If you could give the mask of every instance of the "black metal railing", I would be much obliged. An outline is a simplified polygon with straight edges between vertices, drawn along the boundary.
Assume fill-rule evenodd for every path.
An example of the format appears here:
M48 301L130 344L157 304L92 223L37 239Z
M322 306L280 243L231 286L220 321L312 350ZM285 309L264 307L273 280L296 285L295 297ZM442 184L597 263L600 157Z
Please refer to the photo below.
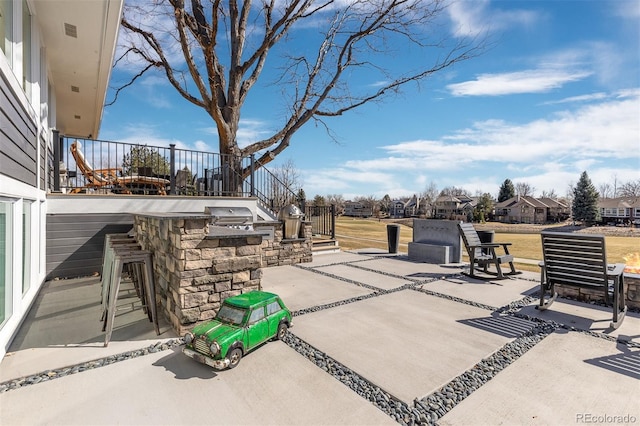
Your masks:
M269 211L275 216L282 207L291 204L297 204L314 222L314 234L335 235L335 229L331 232L331 223L335 217L335 208L315 207L311 213L304 207L304 201L298 202L295 193L267 168L258 164L253 155L239 159L223 154L178 148L173 144L166 147L60 136L57 142L53 144L53 157L51 190L55 192L76 193L110 193L208 196L255 197L262 208ZM320 218L319 211L327 215L332 214L331 218Z
M254 196L259 198L262 204L271 208L278 208L295 200L295 194L265 167L258 167L253 157L246 157L239 160L229 155L178 148L173 144L167 147L98 140L61 137L59 143L54 144L54 171L58 171L60 179L53 182L52 190L76 193L81 192L101 192L144 194L157 193L161 183L165 183L164 192L168 194L223 196Z
M306 220L311 221L312 225L312 233L315 235L323 235L328 236L333 239L335 239L336 233L335 226L336 206L333 204L329 206L305 206L303 211L304 211Z

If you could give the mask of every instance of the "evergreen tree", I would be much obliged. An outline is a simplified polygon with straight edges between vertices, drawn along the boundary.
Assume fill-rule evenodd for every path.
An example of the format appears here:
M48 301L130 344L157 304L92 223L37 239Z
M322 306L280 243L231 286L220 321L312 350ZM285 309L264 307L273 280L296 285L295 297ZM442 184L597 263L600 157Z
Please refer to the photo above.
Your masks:
M473 219L474 221L483 223L489 218L493 210L493 199L489 193L483 193L478 199L478 201L473 211Z
M301 188L300 188L297 193L296 196L296 200L299 206L306 203L306 195L305 191Z
M152 173L158 175L166 175L170 173L170 165L166 158L156 149L141 145L135 145L137 146L132 146L130 152L124 155L122 162L123 174L128 175L139 173L139 168L149 168ZM149 174L148 172L141 174Z
M324 206L326 203L326 201L324 197L320 195L316 195L314 198L313 202L314 206Z
M573 198L572 209L573 219L585 222L587 224L591 224L599 220L598 201L599 195L597 190L590 180L586 171L584 171L574 189L573 193L574 197Z
M498 202L502 202L514 197L515 195L515 188L511 180L509 179L505 179L505 180L502 185L501 184L500 191L498 197Z

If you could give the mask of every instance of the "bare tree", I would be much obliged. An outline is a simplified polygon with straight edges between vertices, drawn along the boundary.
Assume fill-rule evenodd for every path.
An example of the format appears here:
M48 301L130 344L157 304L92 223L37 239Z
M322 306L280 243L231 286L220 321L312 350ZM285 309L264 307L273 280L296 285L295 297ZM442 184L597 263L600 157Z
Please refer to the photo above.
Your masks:
M272 192L270 198L276 207L287 205L295 202L298 197L298 193L302 187L302 183L300 179L300 174L292 159L288 159L286 162L277 167L272 170L273 176L274 184L269 186Z
M618 190L618 196L623 197L636 197L640 196L640 179L636 180L627 182L622 184Z
M273 169L272 173L287 187L293 192L298 191L303 185L301 180L299 171L296 166L294 161L292 159L288 159L286 162L277 167Z
M437 197L439 192L438 191L437 186L435 182L431 181L420 195L421 198L425 199L427 203L431 204L436 201L435 200Z
M372 195L367 196L361 196L354 198L355 201L360 203L366 207L371 209L373 215L377 216L380 210L380 204L378 199Z
M463 188L460 188L453 186L449 187L446 187L440 191L440 196L452 196L456 197L461 196L465 196L470 197L471 193L467 190Z
M289 0L285 1L265 0L260 2L223 0L168 0L164 1L146 0L133 5L126 4L122 21L124 52L117 60L141 64L132 80L116 90L114 103L120 90L151 70L160 70L183 98L206 111L216 125L220 153L229 171L246 179L251 170L241 164L241 158L258 154L258 167L266 165L290 145L293 135L306 123L313 121L328 130L325 118L338 116L372 102L378 101L410 84L417 84L436 73L479 54L484 46L478 40L466 38L453 39L437 35L441 18L446 15L446 2L442 0ZM265 138L241 147L237 138L242 109L251 90L256 87L267 88L275 84L283 92L283 99L277 109L285 112L279 125ZM385 66L390 56L404 54L411 50L412 63L405 69ZM266 60L278 54L282 55L280 61ZM305 43L293 43L303 36ZM368 85L362 80L365 75L370 80ZM265 68L269 77L262 78ZM237 187L242 182L232 182Z
M613 195L613 190L610 184L606 183L604 183L599 185L598 190L599 188L599 193L601 198L611 198Z
M344 210L344 205L345 201L343 196L340 194L329 194L325 196L325 200L326 199L328 204L330 205L332 204L336 206L336 210L340 215Z
M523 197L526 196L534 196L535 191L535 187L534 187L528 183L524 182L519 182L515 184L515 188L516 194Z
M542 194L542 198L558 199L559 197L553 188L549 191L543 190Z

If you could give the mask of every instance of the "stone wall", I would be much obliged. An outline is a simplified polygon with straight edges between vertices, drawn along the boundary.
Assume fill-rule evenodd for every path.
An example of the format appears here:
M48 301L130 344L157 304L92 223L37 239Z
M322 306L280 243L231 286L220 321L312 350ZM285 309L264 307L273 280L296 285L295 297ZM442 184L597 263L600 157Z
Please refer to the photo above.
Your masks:
M243 231L221 229L213 235L209 235L209 217L161 217L150 215L135 215L134 226L136 237L143 249L152 251L154 255L154 274L159 310L163 312L178 333L182 334L199 322L208 320L214 317L221 303L225 298L249 291L260 289L262 257L261 247L262 239L260 235L248 233L240 235Z
M589 302L593 301L598 302L604 302L604 291L584 288L579 288L567 286L556 285L555 288L559 296L565 296L577 299L582 301ZM627 306L630 308L640 309L640 278L625 276L625 297Z
M282 222L257 222L254 226L255 232L216 227L210 229L208 215L192 215L167 213L162 214L134 214L134 230L136 238L144 250L152 251L154 258L154 274L158 312L163 312L175 330L181 335L196 324L214 318L223 299L249 291L259 290L262 276L262 267L286 265L312 261L311 222L302 222L300 238L284 240Z
M294 239L283 239L283 223L276 221L270 222L266 221L254 222L254 229L259 232L268 229L273 231L273 238L263 238L262 245L263 267L269 267L311 262L312 260L312 222L302 222L299 235L301 237Z

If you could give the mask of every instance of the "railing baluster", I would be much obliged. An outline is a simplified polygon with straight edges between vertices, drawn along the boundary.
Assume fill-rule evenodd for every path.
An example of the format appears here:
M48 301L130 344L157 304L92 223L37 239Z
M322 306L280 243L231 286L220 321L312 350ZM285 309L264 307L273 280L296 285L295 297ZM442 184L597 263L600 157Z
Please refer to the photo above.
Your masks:
M113 169L119 167L123 169L123 175L131 176L135 174L145 176L148 172L150 177L168 178L170 194L177 194L176 171L186 169L191 179L188 188L195 188L190 191L179 191L191 195L200 195L204 192L208 196L234 195L256 197L261 206L269 208L275 213L288 203L296 202L298 196L274 174L265 167L257 163L254 155L243 158L239 163L247 172L246 180L233 168L226 169L232 164L226 154L183 149L178 149L175 144L164 147L86 139L78 139L82 146L85 158L96 169ZM59 191L61 186L59 170L60 161L67 159L68 178L66 184L68 190L92 191L106 188L115 189L111 186L99 186L89 180L84 176L70 153L70 145L77 138L68 138L60 134L53 147L53 177L50 188ZM330 216L335 216L335 209L331 212L327 209L321 212L322 218L317 219L322 234L335 234L335 230L330 231L333 221ZM148 193L155 188L136 183L128 185L132 193ZM315 216L307 213L309 218Z
M176 195L176 190L175 186L176 184L175 175L176 171L175 166L175 149L176 145L174 144L170 144L170 160L169 164L170 170L169 169L170 179L170 192L168 192L172 195Z

